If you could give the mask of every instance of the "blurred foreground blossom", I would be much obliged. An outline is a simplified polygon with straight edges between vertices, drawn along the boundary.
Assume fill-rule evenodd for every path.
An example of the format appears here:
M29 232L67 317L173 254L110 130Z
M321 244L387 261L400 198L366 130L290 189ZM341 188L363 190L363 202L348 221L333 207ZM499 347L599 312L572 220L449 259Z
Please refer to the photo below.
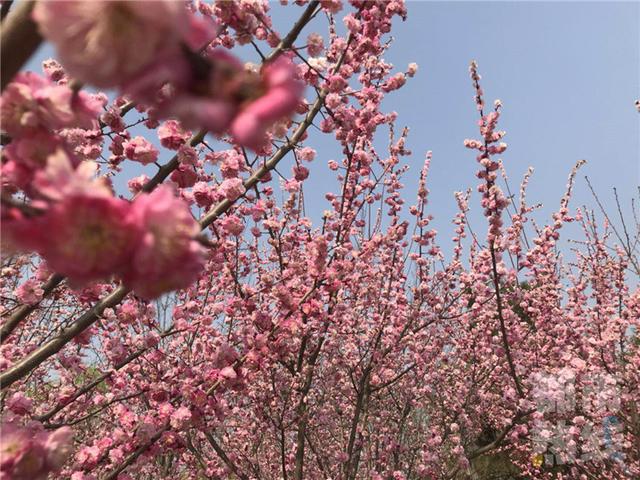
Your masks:
M73 432L69 427L63 427L50 433L42 430L40 424L28 427L21 427L11 423L4 423L0 428L1 432L0 439L0 479L25 480L44 480L49 473L59 470L64 464L71 453Z
M189 24L188 13L182 0L156 0L151 2L119 1L95 1L47 1L37 2L33 14L42 35L57 47L60 60L69 73L79 80L104 88L119 86L128 77L137 74L159 55L167 54L178 47L179 41L186 35Z

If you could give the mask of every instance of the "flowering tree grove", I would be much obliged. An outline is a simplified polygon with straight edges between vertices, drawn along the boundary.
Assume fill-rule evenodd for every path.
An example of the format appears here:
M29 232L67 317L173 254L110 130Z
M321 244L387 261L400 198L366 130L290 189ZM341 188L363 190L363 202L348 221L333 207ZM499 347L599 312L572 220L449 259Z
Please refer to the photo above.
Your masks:
M41 1L2 2L2 273L0 478L5 479L327 479L416 479L513 478L616 479L640 477L640 291L639 224L624 223L624 233L586 209L569 207L579 162L570 173L566 191L545 226L535 222L525 194L531 170L513 196L502 160L504 131L497 129L502 105L486 106L476 63L469 67L480 129L477 139L464 140L478 164L476 185L487 228L471 230L466 214L476 206L470 190L455 193L458 206L451 257L440 249L428 202L429 152L425 156L416 199L403 196L403 177L418 174L408 169L408 130L396 128L397 114L383 111L382 101L417 73L415 63L401 72L385 61L392 25L408 15L401 0L297 0L287 7L300 15L288 31L275 31L267 0L199 1ZM306 141L313 128L339 144L343 157L327 163L336 180L321 193L305 187L310 164L319 169L328 162ZM569 261L558 252L559 237L566 223L579 223L583 233ZM54 45L58 59L44 61L42 73L21 70L42 40ZM328 206L318 224L306 216L305 203L324 200ZM132 161L143 165L148 175L131 176ZM250 50L256 64L244 64L237 56Z

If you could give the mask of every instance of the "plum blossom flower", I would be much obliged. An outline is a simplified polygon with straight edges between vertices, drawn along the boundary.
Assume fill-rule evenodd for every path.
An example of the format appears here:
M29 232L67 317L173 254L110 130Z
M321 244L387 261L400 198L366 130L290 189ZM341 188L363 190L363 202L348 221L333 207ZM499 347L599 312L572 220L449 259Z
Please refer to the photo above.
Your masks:
M320 0L320 5L321 3L322 8L333 14L335 14L339 12L343 8L342 1L340 0Z
M388 79L386 83L381 87L384 92L390 92L398 89L403 86L406 82L406 78L405 74L400 72L396 74L392 77Z
M290 179L285 182L283 186L284 190L290 193L293 193L299 190L301 185L299 181L298 180L294 178L295 179Z
M33 133L13 139L4 149L4 154L7 160L2 166L2 172L3 180L7 181L19 188L25 189L28 193L31 191L30 185L34 178L35 173L46 166L48 158L58 150L65 148L60 137L52 134L43 130L39 130ZM77 161L73 155L68 155L69 160L75 165L77 165Z
M46 452L46 463L48 468L53 471L58 470L62 467L71 454L72 448L73 432L71 428L66 426L56 430L49 435L44 445Z
M145 70L145 72L130 80L124 87L136 100L155 105L159 118L176 118L187 128L205 128L211 132L219 134L225 131L236 114L240 97L257 90L251 85L247 85L247 79L252 77L246 75L242 63L225 49L217 48L205 59L191 52L176 54L169 62L160 60ZM162 90L162 95L156 94L167 83L171 84Z
M178 151L178 160L181 164L190 165L196 165L198 161L198 154L196 150L192 147L186 145L182 145Z
M55 82L59 82L63 84L67 83L67 77L65 72L63 68L58 61L52 58L43 61L42 64L43 70L49 79Z
M170 423L173 428L180 429L185 427L190 423L192 416L191 411L185 406L181 406L172 413L170 419Z
M220 376L225 379L231 380L235 380L238 376L235 370L232 366L227 366L222 369L219 373Z
M198 175L192 166L185 164L180 164L172 173L170 177L172 181L176 183L180 188L186 188L194 186L198 178Z
M130 204L123 200L114 198L106 181L102 179L95 179L96 166L91 162L84 162L75 169L65 151L59 150L47 160L47 168L36 173L33 188L45 201L39 200L35 202L42 210L37 216L27 217L19 213L3 211L3 236L8 237L9 246L20 251L35 251L43 257L51 269L69 277L70 283L78 285L97 279L108 278L111 274L120 272L129 259L140 234L130 215ZM37 298L38 291L28 292L26 288L21 292L27 301Z
M306 167L299 165L292 168L295 180L299 181L303 181L307 179L309 175L309 171Z
M102 152L102 148L104 141L104 137L99 130L86 130L78 128L63 129L59 133L64 140L67 147L71 152L81 160L97 160Z
M198 206L206 208L210 207L213 202L212 194L211 193L211 189L207 183L201 181L196 183L193 187L192 192L195 200Z
M75 93L67 86L53 84L49 79L40 76L32 72L24 72L17 75L7 87L0 98L0 121L4 130L11 136L16 137L35 132L40 129L53 130L70 127L91 128L95 126L102 105L98 100L84 92Z
M237 236L241 234L244 229L244 225L242 221L238 216L234 215L230 215L221 220L220 224L225 231L232 235Z
M25 304L32 305L38 303L42 299L44 292L40 285L37 281L33 279L29 279L17 288L15 292L16 296L21 302Z
M219 190L225 197L227 200L234 201L245 193L245 188L243 182L241 178L229 178L224 180L220 186Z
M240 156L233 150L228 150L224 156L224 160L220 166L220 172L225 179L233 178L237 177L239 173L243 168L243 161Z
M149 181L149 177L143 174L133 178L129 180L127 184L129 191L135 194L141 191L145 184Z
M175 197L168 186L161 186L150 194L140 195L133 203L133 215L136 225L144 231L143 236L136 246L130 266L123 276L125 283L135 290L137 294L145 298L154 298L166 292L189 286L198 276L203 266L203 255L202 248L194 239L200 230L187 205L182 201Z
M257 150L264 142L264 136L267 128L281 118L294 113L303 91L304 85L295 77L295 66L287 56L281 56L264 67L261 73L265 94L247 105L234 120L231 126L231 132L237 142Z
M27 428L20 427L13 423L4 423L1 427L2 434L0 438L0 478L16 480L44 480L49 473L59 470L64 464L71 453L73 432L69 427L63 427L51 433L44 432L39 425Z
M315 57L319 55L324 50L323 38L320 34L316 33L310 33L307 38L307 51L311 57Z
M31 438L31 433L12 424L4 424L2 427L2 435L0 438L0 472L3 478L10 478L16 480L28 480L42 478L46 478L45 454L44 449L41 443Z
M101 452L99 447L95 445L91 446L86 446L79 450L76 455L76 459L78 463L85 468L94 468L97 463L100 456Z
M46 168L37 172L33 184L34 189L41 195L50 200L60 200L71 195L89 195L95 197L112 197L110 186L104 178L95 178L98 167L96 163L91 161L86 161L77 165L73 157L64 150L60 148L47 158Z
M47 262L52 269L68 277L73 284L83 284L93 280L103 279L121 271L127 265L140 236L140 232L132 217L130 204L123 200L108 196L72 195L52 205L44 215L33 219L33 235L31 241L36 243L36 250Z
M313 161L316 155L316 151L313 148L309 147L304 147L296 151L298 158L301 160L310 162Z
M184 145L191 135L190 132L183 130L179 123L174 120L169 120L160 125L157 131L158 137L162 146L172 150L178 150L180 146Z
M30 412L32 408L33 403L31 399L27 397L21 392L15 392L7 401L7 405L10 410L17 415L24 415Z
M123 87L137 100L154 104L159 118L177 118L187 128L205 128L213 133L221 134L228 130L239 144L258 150L265 142L267 129L278 120L294 113L303 91L303 83L296 78L296 68L290 58L282 55L263 67L259 73L246 69L238 59L221 47L208 54L206 59L188 51L174 56L170 63L161 60L130 81Z
M158 412L161 418L164 419L168 418L174 413L175 409L170 403L166 402L165 402L158 406Z
M168 53L179 47L179 43L188 33L189 17L183 1L176 0L164 0L152 2L112 1L93 0L89 1L51 1L37 2L32 15L42 35L56 46L60 60L71 76L102 88L118 86L128 78L138 73L158 57Z
M131 160L138 162L144 165L154 163L158 160L159 151L147 140L141 136L134 137L136 138L125 141L123 145L125 156Z

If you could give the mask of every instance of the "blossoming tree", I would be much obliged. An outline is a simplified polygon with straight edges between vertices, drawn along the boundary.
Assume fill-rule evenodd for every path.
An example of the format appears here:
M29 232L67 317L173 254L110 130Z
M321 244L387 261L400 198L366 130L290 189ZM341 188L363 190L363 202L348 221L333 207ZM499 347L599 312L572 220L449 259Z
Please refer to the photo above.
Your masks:
M407 16L402 1L295 0L299 18L286 32L274 30L267 1L49 1L2 3L2 318L0 478L22 479L57 477L77 480L150 478L325 479L600 478L616 479L640 477L639 343L640 289L629 278L640 275L637 223L620 234L607 219L602 227L591 212L569 206L577 164L549 225L535 225L526 195L528 173L517 196L503 193L509 181L499 156L507 149L498 126L501 103L486 108L476 63L469 68L479 116L479 138L464 141L476 154L478 186L487 231L472 231L466 217L472 205L470 191L456 193L459 209L451 259L441 253L428 209L428 175L431 153L426 154L416 197L407 209L401 179L408 174L408 131L396 129L396 114L382 111L382 101L417 72L415 63L400 73L384 60L392 23ZM305 188L310 162L325 163L307 140L312 127L335 139L343 158L327 162L336 180L325 195L328 207L316 225L305 214L305 203L319 194ZM570 222L581 224L584 236L571 263L557 253L562 226ZM20 71L41 40L53 43L59 57L43 63L43 73ZM236 55L242 46L253 46L257 64L244 64ZM131 161L153 173L131 178ZM388 147L377 147L386 134Z

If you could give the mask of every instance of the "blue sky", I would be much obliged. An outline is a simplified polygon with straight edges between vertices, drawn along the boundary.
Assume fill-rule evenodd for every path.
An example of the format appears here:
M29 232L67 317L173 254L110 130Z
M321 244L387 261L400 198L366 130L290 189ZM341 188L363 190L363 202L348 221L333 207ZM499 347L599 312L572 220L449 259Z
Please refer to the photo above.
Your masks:
M395 40L385 58L402 72L411 61L419 64L419 73L400 90L390 94L383 109L398 111L398 130L405 125L410 128L408 146L414 154L407 160L412 168L405 178L408 200L412 200L425 152L432 149L433 159L429 184L431 213L435 215L434 225L443 235L441 243L446 244L452 232L451 219L456 211L453 193L476 185L474 154L463 146L463 139L477 137L477 118L467 64L474 58L479 64L487 105L497 98L504 102L500 128L506 130L509 148L502 157L508 170L512 189L517 192L519 181L529 165L536 169L529 188L529 201L546 205L538 218L547 218L557 206L573 164L581 158L588 161L578 178L573 204L596 206L582 176L588 175L606 207L613 208L612 188L616 187L624 205L628 206L640 183L640 114L635 110L634 101L640 97L640 2L434 2L408 1L409 19L405 22L395 20L393 34ZM340 155L332 138L316 132L311 135L309 144L319 151L304 191L309 214L316 219L325 207L324 192L336 189L325 162ZM275 25L284 29L299 15L301 7L293 5L284 8L273 2L272 11ZM42 48L28 65L38 71L40 61L52 55L51 48ZM315 21L303 34L316 30L324 34L323 22ZM279 170L286 175L290 171L291 159ZM471 215L477 230L481 230L478 215ZM140 172L136 165L127 174L128 178ZM243 57L255 61L250 51L245 51ZM380 131L380 140L386 142L387 132Z
M453 229L450 221L456 211L453 192L476 186L474 154L463 146L464 138L477 138L477 118L468 71L469 61L478 61L487 105L498 97L504 104L499 128L506 130L509 148L502 157L510 177L511 188L516 192L522 176L530 165L535 169L528 196L530 202L545 204L537 218L549 218L565 190L567 177L576 160L586 159L576 186L573 204L596 207L583 176L587 174L606 208L613 214L613 187L617 188L624 205L628 207L640 184L640 114L635 110L634 101L640 97L640 3L540 2L431 2L409 1L407 22L395 21L393 33L395 40L386 57L401 72L411 61L419 64L419 73L400 90L389 95L384 108L398 112L398 127L408 126L410 130L408 145L413 152L410 172L404 177L409 192L414 192L425 151L434 151L430 177L430 210L436 217L433 225L446 236L440 240L445 244ZM322 181L324 174L313 176L322 166L316 165L307 192L316 185L318 197L326 189ZM472 215L476 230L480 230L479 216ZM578 237L577 229L569 229L569 236ZM326 149L338 154L327 142ZM380 132L382 140L386 142L386 132Z

